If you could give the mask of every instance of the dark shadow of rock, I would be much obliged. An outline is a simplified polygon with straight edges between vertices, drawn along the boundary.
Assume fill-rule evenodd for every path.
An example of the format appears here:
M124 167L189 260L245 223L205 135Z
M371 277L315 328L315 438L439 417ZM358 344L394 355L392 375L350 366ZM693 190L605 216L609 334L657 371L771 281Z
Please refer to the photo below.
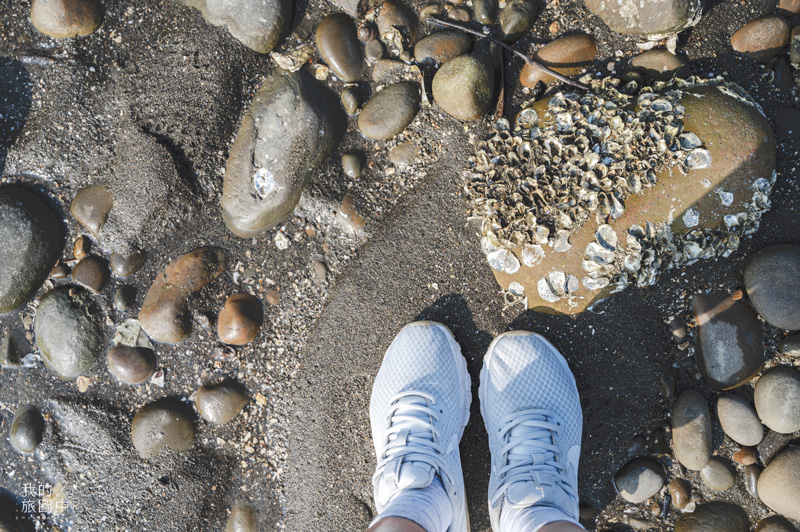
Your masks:
M0 57L0 175L4 169L7 153L21 133L28 116L32 101L32 81L22 62L6 57Z

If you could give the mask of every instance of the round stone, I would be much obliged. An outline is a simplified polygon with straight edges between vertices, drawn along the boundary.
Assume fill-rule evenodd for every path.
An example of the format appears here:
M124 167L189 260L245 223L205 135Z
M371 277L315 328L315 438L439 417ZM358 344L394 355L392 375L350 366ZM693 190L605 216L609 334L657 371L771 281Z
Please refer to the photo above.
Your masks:
M141 384L149 380L155 371L156 365L156 357L154 351L148 348L133 346L119 345L110 349L108 355L108 366L109 370L116 378L125 383L130 384Z
M130 309L135 302L137 293L136 289L130 285L122 285L115 291L114 300L114 304L117 309L124 311Z
M691 489L691 485L687 480L680 478L674 478L669 485L669 492L672 499L672 504L678 509L683 509L690 501Z
M483 24L489 25L494 24L497 18L499 10L499 0L474 0L473 7L476 19Z
M788 44L791 25L785 18L773 15L764 17L751 21L738 30L731 38L732 49L764 64L770 60Z
M255 510L252 505L242 500L238 500L235 504L232 509L226 525L225 532L258 532L258 524Z
M657 494L663 486L666 478L663 467L655 461L644 458L636 458L625 465L614 477L615 486L622 498L631 503L636 504L643 502Z
M676 456L680 463L688 469L695 471L703 470L712 455L712 428L710 412L706 401L700 393L694 390L686 390L679 395L673 406L672 412L673 444Z
M494 82L492 69L486 60L472 55L462 55L447 62L435 74L432 85L433 98L442 110L454 117L463 120L475 120L481 118L488 112L492 99Z
M355 179L359 178L362 174L362 170L363 166L362 159L358 154L350 153L346 153L342 155L342 167L345 174L348 178Z
M381 5L376 22L382 39L386 38L387 34L390 34L396 31L403 37L404 44L411 45L415 43L417 39L417 19L415 13L402 2L393 0L385 0Z
M319 24L316 33L316 44L321 57L334 73L345 82L353 82L358 80L366 67L361 43L358 39L353 21L346 14L336 13L325 17Z
M718 457L712 457L704 468L700 472L701 477L706 485L713 490L722 491L729 489L735 484L735 470L729 461L723 459Z
M27 454L33 453L42 442L45 429L45 421L42 415L36 407L32 405L23 405L17 409L12 420L9 434L11 446L21 453Z
M163 399L146 405L139 409L132 421L131 434L133 445L143 459L148 459L160 453L166 449L181 452L189 450L194 445L195 437L195 431L192 421L190 412L186 406L179 402L168 399Z
M350 115L356 114L360 105L360 99L355 88L353 87L345 87L340 96L343 108Z
M314 261L313 266L314 275L314 279L316 284L323 284L327 279L328 272L328 268L326 263L322 261Z
M133 274L141 268L146 258L146 253L143 251L132 251L132 252L125 254L117 252L112 253L109 261L111 269L118 277L127 277Z
M652 49L637 55L630 61L629 66L632 69L640 72L658 81L667 81L675 77L682 78L686 78L690 76L692 72L688 61L682 57L671 53L667 50L663 49Z
M800 330L800 246L787 244L767 247L759 251L750 258L745 266L744 273L745 286L750 300L757 312L770 324L781 329Z
M546 44L534 53L534 58L542 64L565 76L574 76L593 63L597 52L596 40L593 36L582 34L571 34L556 39ZM551 75L536 67L526 63L523 67L520 74L520 82L524 87L534 88L539 81L548 84L557 80Z
M764 434L764 430L754 408L743 398L737 395L727 394L719 398L716 405L716 413L725 434L738 444L745 446L755 446L762 441Z
M759 522L754 532L798 532L797 528L792 525L786 518L776 515L764 519Z
M765 504L774 511L790 519L800 520L800 446L789 446L782 451L774 458L770 462L761 474L758 481L758 495Z
M675 524L675 532L750 532L750 523L747 514L738 506L734 504L720 501L715 501L697 506L695 512L683 514Z
M89 256L79 261L72 270L72 280L77 284L87 289L94 294L98 294L105 286L109 278L109 272L108 267L105 261L99 257L93 256Z
M504 41L509 42L514 42L530 31L539 14L539 4L537 0L509 0L498 16L501 29L501 36Z
M228 297L218 317L217 324L217 330L219 337L223 342L234 345L245 345L251 342L259 332L263 321L263 313L261 304L257 298L247 293L241 293Z
M33 25L39 32L54 38L68 38L80 36L87 36L95 31L100 27L103 17L103 11L102 4L97 0L32 0L30 18Z
M113 206L113 196L106 188L100 185L91 185L81 189L76 195L71 203L70 210L72 214L79 223L93 234L98 239L100 235L100 231L105 223Z
M376 39L365 44L365 54L366 58L369 63L375 63L383 57L384 53L384 47L381 41Z
M37 346L41 352L45 366L52 371L63 380L73 380L88 370L103 350L103 340L102 317L87 293L66 287L61 287L50 291L42 297L36 311L34 325Z
M754 398L756 410L762 422L773 431L784 434L790 434L800 429L800 371L789 366L776 366L764 372L757 382L755 387Z
M745 466L750 465L756 464L758 460L758 454L755 448L745 446L740 450L734 453L733 458L736 462Z
M418 84L411 82L400 82L385 88L373 96L364 106L358 117L358 127L362 134L369 139L378 140L385 140L393 137L404 130L414 119L420 107L420 97Z
M424 65L433 66L445 63L454 58L468 53L472 46L472 40L469 35L459 31L449 30L435 32L429 35L420 40L414 47L414 56L417 62Z
M396 146L390 150L388 156L393 165L399 168L411 166L415 161L418 151L416 146L413 141L407 141Z
M652 40L660 39L672 34L676 34L697 23L700 19L703 8L703 2L680 0L584 0L586 7L605 22L613 32L625 34L644 34Z
M196 397L197 410L206 421L218 425L226 424L234 418L244 407L247 403L248 398L246 389L236 381L226 381L222 383L202 386L197 390Z
M455 7L447 9L447 18L457 21L466 23L470 21L471 19L470 13L467 9L459 7Z

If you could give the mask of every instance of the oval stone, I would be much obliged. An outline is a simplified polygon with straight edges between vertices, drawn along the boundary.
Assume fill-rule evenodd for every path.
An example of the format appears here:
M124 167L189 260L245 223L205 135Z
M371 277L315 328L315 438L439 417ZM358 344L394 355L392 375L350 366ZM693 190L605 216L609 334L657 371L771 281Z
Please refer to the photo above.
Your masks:
M711 415L706 401L700 393L694 390L686 390L679 395L672 409L673 444L677 460L688 469L695 471L703 470L712 455L712 432Z
M744 25L732 36L731 41L734 50L743 54L759 62L766 63L776 55L788 44L791 25L785 18L778 16L767 16L752 21Z
M695 24L699 21L703 10L703 2L682 0L584 0L586 7L605 22L613 32L625 34L644 34L652 40L657 40L678 33Z
M476 19L483 24L489 25L494 24L497 18L499 10L499 0L474 0L473 5L474 14Z
M196 394L196 405L199 413L206 421L218 425L226 424L234 418L244 407L247 403L247 391L242 385L234 381L226 381L221 383L206 385L199 388Z
M582 34L571 34L556 39L548 43L535 52L534 57L539 62L565 76L573 76L578 74L585 68L591 65L596 56L597 50L596 41L593 36ZM520 74L520 82L524 87L534 88L539 81L548 84L557 80L553 76L534 66L526 63L523 67Z
M499 15L499 21L501 28L501 36L504 41L509 42L514 42L526 34L531 29L539 14L539 5L538 0L509 0Z
M786 518L776 515L764 519L759 522L754 532L799 532Z
M414 119L420 107L420 97L418 84L411 82L400 82L385 88L373 96L364 106L358 117L358 128L365 137L375 140L385 140L393 137L404 130Z
M754 408L742 397L727 393L719 398L716 405L716 413L725 434L738 444L745 446L755 446L762 441L764 434L764 429Z
M99 0L33 0L31 6L30 19L35 28L41 33L56 38L69 38L89 35L99 28L103 19L103 8Z
M712 457L704 468L700 471L701 477L706 485L713 490L722 491L729 489L735 484L735 477L736 471L730 462L719 457Z
M245 345L252 341L260 330L263 320L263 312L259 300L250 294L244 293L233 295L227 298L223 308L218 317L217 324L217 330L220 340L228 344L237 345Z
M682 509L690 502L691 489L691 485L687 480L680 478L674 478L669 485L669 492L672 498L672 504L678 509Z
M139 409L132 421L131 434L133 445L143 459L147 459L160 453L166 449L181 452L189 450L194 445L195 437L195 431L190 414L184 404L168 399L163 399L146 405Z
M117 252L112 253L109 260L109 264L112 271L119 277L127 277L137 272L141 267L146 259L146 252L138 250L134 250L125 254Z
M744 269L744 281L748 296L756 311L770 324L781 329L800 330L800 246L786 244L764 248L755 253L747 262Z
M362 46L357 37L355 25L350 17L340 13L326 16L319 24L316 33L316 44L321 57L334 73L345 82L353 82L358 80L366 67Z
M784 434L790 434L800 430L800 372L795 368L788 366L776 366L764 372L757 382L755 387L754 398L756 410L762 422L773 431Z
M636 458L621 468L614 478L615 486L621 497L630 503L637 504L643 502L657 494L664 485L666 478L663 467L653 460L644 458Z
M105 223L113 206L113 196L106 188L100 185L90 185L79 190L70 205L70 212L80 224L92 233L96 238L100 238L100 231Z
M381 37L393 30L398 30L403 38L405 44L410 45L416 42L417 38L417 19L414 11L410 9L400 0L386 0L382 3L376 20Z
M417 42L414 48L414 56L417 62L425 65L432 66L445 63L454 58L469 52L472 46L472 40L470 36L460 31L448 30L435 32L429 35Z
M72 270L72 280L77 284L87 289L94 294L98 294L105 286L109 278L109 271L108 266L102 258L95 256L89 256L79 261Z
M682 57L671 53L665 49L653 49L641 53L630 60L629 67L632 69L640 72L658 81L667 81L674 77L683 78L689 77L692 73L688 61Z
M36 407L32 405L23 405L17 409L12 420L9 434L11 446L21 453L27 454L33 453L42 442L45 428L45 421L42 415Z
M789 446L776 456L762 472L758 481L758 495L763 502L774 511L790 519L800 520L800 446Z
M229 518L226 525L225 532L258 532L258 524L255 510L253 506L247 502L242 500L238 500L233 507Z
M750 523L747 514L738 506L734 504L720 501L714 501L698 506L694 512L684 514L680 517L675 526L675 532L750 532Z
M147 381L152 376L155 371L156 365L156 359L154 350L142 347L119 345L110 349L108 356L108 367L110 372L121 381L128 384L141 384Z
M475 120L484 116L488 111L491 104L493 92L493 71L490 65L484 60L473 55L462 55L451 60L444 64L435 75L432 84L432 91L434 100L445 112L454 117L463 120Z

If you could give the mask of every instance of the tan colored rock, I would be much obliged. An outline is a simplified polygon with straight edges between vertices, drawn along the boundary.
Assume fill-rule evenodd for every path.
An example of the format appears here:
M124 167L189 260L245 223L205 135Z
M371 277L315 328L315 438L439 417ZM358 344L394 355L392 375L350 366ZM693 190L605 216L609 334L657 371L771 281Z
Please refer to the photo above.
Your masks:
M789 446L775 457L761 474L758 481L758 494L763 502L774 511L790 519L800 520L800 446Z
M87 36L95 31L100 27L103 17L103 11L102 4L97 0L32 0L30 16L33 25L39 32L54 38L70 38L80 36Z
M579 34L573 34L561 37L552 41L535 52L534 58L546 66L568 77L576 75L592 64L596 56L597 50L595 38L591 35ZM525 63L520 74L520 83L526 87L533 88L540 81L546 84L552 83L557 80L551 75L536 67Z
M229 296L217 320L217 330L220 340L228 344L237 345L245 345L251 342L259 332L263 321L263 311L258 298L246 293Z
M742 53L758 62L765 63L774 57L788 44L791 25L785 18L777 16L766 16L750 22L742 27L732 36L731 41L734 50Z
M105 223L113 205L113 195L101 185L90 185L78 191L70 206L70 211L77 221L88 230L97 238L99 238L100 231Z

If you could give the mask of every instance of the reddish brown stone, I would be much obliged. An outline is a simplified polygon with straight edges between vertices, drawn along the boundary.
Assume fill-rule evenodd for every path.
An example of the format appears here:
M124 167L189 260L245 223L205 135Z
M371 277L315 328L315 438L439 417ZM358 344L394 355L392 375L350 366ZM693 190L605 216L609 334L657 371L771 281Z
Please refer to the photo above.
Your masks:
M218 335L223 342L234 345L245 345L253 340L259 331L263 321L263 314L261 305L258 299L246 293L229 296L218 318L217 325Z
M777 16L767 16L752 21L740 28L731 38L733 49L759 62L766 63L776 55L788 44L791 26L785 18Z
M546 66L566 76L573 76L578 74L586 67L592 64L596 56L597 50L595 38L590 35L574 34L561 37L545 45L534 54L534 58ZM554 82L555 78L551 75L536 67L529 64L525 64L520 74L520 83L526 87L533 88L540 81L547 84Z

